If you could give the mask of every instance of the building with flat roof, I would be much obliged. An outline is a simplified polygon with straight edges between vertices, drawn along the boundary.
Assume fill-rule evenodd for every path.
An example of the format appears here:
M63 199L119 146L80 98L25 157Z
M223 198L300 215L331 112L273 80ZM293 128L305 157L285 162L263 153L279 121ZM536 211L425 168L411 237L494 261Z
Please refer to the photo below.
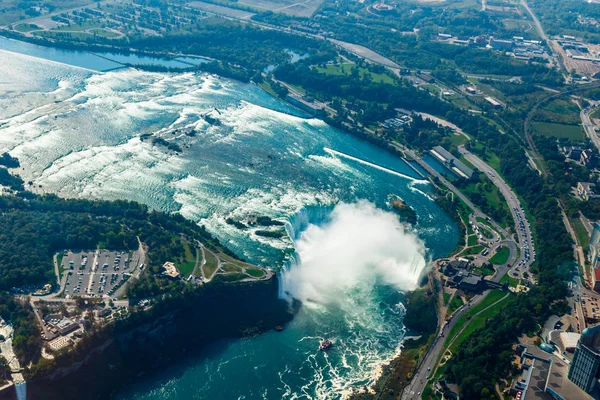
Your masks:
M519 363L521 367L521 375L514 383L511 389L511 394L517 398L524 400L593 400L591 396L581 389L568 379L568 364L556 356L546 352L535 346L518 345Z
M459 160L441 146L436 146L430 150L430 154L444 165L448 169L452 172L459 177L463 178L468 180L472 178L474 171Z
M492 48L496 50L512 50L513 46L513 41L511 40L506 40L496 39L492 37L489 43L491 48Z
M50 322L50 325L54 328L55 328L58 333L63 336L79 328L81 326L72 320L67 318L64 318L56 322Z
M594 298L587 296L581 296L581 305L586 325L587 324L594 324L600 322L600 301Z
M489 96L485 96L484 98L492 107L497 108L502 108L503 104L497 100L492 97Z

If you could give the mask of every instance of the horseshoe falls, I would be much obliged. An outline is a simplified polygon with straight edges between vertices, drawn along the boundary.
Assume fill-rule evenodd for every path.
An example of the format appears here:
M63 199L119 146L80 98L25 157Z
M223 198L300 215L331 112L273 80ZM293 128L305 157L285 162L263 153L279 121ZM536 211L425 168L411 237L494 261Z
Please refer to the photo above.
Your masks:
M402 323L404 292L415 288L430 259L448 254L457 244L458 229L427 195L432 190L403 160L377 147L339 131L266 94L259 87L205 74L191 73L171 74L122 69L109 72L94 71L94 59L74 63L86 54L45 56L46 48L8 45L1 39L0 54L0 152L8 151L22 161L18 173L37 192L52 192L64 197L134 200L163 211L177 212L203 225L242 258L280 271L282 297L296 297L304 302L299 312L283 332L270 332L246 339L226 340L120 393L119 399L335 399L374 380L382 363L394 356L407 330ZM255 228L240 230L225 220L245 221L256 216L267 216L285 223L288 235L280 240L255 234ZM418 222L414 228L405 227L391 211L390 196L399 196L417 212ZM331 352L324 353L317 350L324 337L336 343ZM179 146L181 153L155 143L156 137ZM217 125L206 120L207 114L220 121Z

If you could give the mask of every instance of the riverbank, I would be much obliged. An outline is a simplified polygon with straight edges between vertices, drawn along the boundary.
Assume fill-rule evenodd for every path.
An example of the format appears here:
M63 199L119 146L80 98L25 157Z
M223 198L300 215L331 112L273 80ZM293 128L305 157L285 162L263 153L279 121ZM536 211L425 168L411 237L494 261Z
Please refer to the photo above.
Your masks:
M381 367L381 373L376 382L369 388L365 388L359 393L355 393L351 396L351 400L374 400L386 395L396 398L408 384L421 361L433 342L437 328L437 317L435 301L436 295L431 289L430 280L424 287L407 294L406 314L404 322L411 335L404 339L397 355L390 361Z
M112 328L95 332L73 351L59 356L53 362L48 361L29 373L27 379L28 398L33 399L62 400L79 399L84 392L87 399L99 399L114 398L124 390L152 376L169 371L173 374L180 373L182 367L209 352L214 354L227 346L227 339L252 336L283 326L293 318L293 312L286 301L278 299L279 286L277 277L273 276L270 280L229 284L209 284L194 293L171 298L158 304L149 310L132 314L127 320L117 322Z

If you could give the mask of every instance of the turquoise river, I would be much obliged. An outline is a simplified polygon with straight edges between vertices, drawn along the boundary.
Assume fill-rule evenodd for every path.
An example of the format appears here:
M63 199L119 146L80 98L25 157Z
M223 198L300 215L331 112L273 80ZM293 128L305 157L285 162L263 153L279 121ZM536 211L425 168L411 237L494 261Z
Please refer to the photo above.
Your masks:
M66 197L136 200L163 211L177 212L201 224L243 258L281 272L281 295L301 299L305 305L285 330L239 340L224 340L181 364L174 365L120 393L121 400L230 399L337 399L374 381L383 362L395 356L407 332L402 323L404 292L416 288L419 277L433 258L448 254L457 244L458 229L430 198L431 186L400 158L337 130L269 95L256 86L201 73L152 73L123 68L118 62L131 62L127 55L105 55L112 61L84 52L56 50L0 38L0 151L7 151L20 159L22 166L17 172L39 192L51 192ZM286 222L288 235L282 239L267 238L225 223L227 218L243 221L261 214ZM406 228L391 211L390 198L396 194L415 209L419 220L415 228ZM183 150L178 154L141 137L149 134L177 144ZM319 342L328 337L336 343L329 353L318 352ZM150 60L157 63L203 62L195 60ZM210 124L202 117L208 113L222 123Z

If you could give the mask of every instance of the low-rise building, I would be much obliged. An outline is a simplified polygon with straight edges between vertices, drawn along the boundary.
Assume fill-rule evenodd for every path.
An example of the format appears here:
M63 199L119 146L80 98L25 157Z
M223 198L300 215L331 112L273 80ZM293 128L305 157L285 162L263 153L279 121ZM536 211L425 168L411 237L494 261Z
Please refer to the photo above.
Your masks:
M180 275L179 271L176 267L173 262L166 262L163 266L164 271L163 274L168 277L172 279L179 279Z
M80 327L77 323L72 320L67 318L63 318L57 322L52 321L50 324L59 334L64 336Z
M585 182L578 182L577 187L576 189L579 196L586 201L592 199L600 198L600 195L596 194L595 190L596 186L595 183Z
M593 150L589 149L581 152L580 158L580 162L587 166L587 167L591 169L596 168L599 164L600 159L599 158L597 154L596 154Z
M513 41L511 40L506 40L496 39L492 37L489 43L491 48L492 48L496 50L512 50L513 46Z
M600 322L600 301L594 298L586 296L581 296L581 305L584 317L585 323L588 324L594 324Z
M483 98L494 108L502 108L503 106L503 104L497 100L489 96L487 96Z

